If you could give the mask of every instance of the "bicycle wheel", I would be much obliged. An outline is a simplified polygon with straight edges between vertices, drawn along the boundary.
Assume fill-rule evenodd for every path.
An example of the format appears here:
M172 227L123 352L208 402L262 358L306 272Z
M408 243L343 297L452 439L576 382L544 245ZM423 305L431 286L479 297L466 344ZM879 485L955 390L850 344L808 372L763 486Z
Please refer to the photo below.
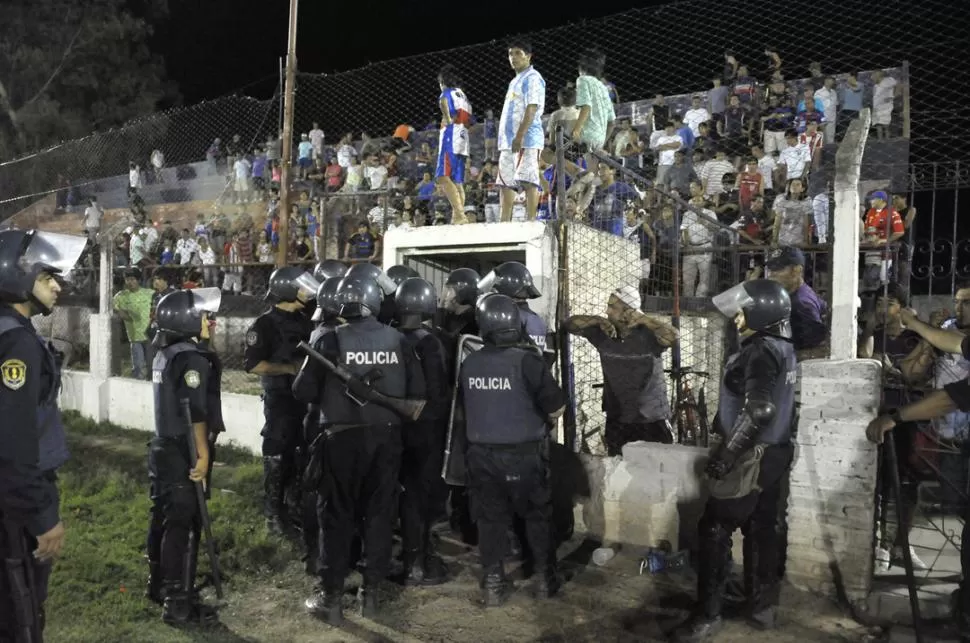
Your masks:
M697 397L697 407L699 419L700 435L701 442L699 446L708 447L710 435L710 425L708 417L708 412L706 402L705 390L701 388Z

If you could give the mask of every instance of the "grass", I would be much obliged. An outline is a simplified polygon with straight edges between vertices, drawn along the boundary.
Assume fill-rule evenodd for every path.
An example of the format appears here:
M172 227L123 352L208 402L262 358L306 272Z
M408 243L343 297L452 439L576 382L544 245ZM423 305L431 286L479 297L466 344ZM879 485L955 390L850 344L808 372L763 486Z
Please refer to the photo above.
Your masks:
M60 472L61 512L67 531L66 548L54 567L47 609L48 617L47 640L89 643L131 641L142 643L196 641L245 641L227 630L204 631L176 630L161 623L160 608L144 599L147 566L143 558L149 506L146 445L150 438L148 433L126 430L107 423L96 423L73 412L65 412L72 457ZM258 504L261 493L261 463L246 451L227 447L218 447L210 507L221 552L220 560L228 592L239 592L283 570L297 556L294 550L267 535ZM208 570L208 561L200 554L200 570Z

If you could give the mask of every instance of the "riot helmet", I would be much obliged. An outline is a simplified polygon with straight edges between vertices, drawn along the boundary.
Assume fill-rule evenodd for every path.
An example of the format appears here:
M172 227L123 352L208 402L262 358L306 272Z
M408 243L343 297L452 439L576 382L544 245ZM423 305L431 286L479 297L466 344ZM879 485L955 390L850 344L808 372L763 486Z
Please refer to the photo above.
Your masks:
M313 273L314 278L322 284L326 279L334 277L342 277L348 270L345 264L337 260L329 259L316 264Z
M419 277L411 277L403 281L399 286L395 294L396 310L396 316L402 328L418 328L425 317L433 316L436 312L437 296L434 286L429 282Z
M745 328L751 331L791 339L790 317L791 311L791 302L789 294L780 283L767 279L756 279L743 282L713 297L712 301L721 313L734 320L739 312L743 312Z
M480 275L474 270L470 268L459 268L450 273L441 294L441 307L447 309L457 306L475 306L478 295L478 284L481 280Z
M329 318L333 318L338 316L340 311L337 303L336 296L338 287L342 279L341 277L331 277L324 280L320 285L316 294L316 298L317 308L312 317L312 321L320 321Z
M176 337L200 337L202 330L202 316L207 313L211 316L218 312L221 302L221 291L217 286L197 289L178 290L163 296L158 302L155 313L155 320L159 330L168 335Z
M374 281L379 286L385 296L394 293L398 285L391 279L377 266L370 263L358 263L351 266L343 276Z
M301 268L288 266L276 269L270 276L269 285L265 299L274 303L305 302L315 297L319 284L310 273Z
M378 314L383 300L383 292L374 280L355 277L347 275L339 283L336 294L336 302L339 308L339 315L347 319L360 318Z
M531 273L525 265L516 261L508 261L498 266L477 284L480 292L486 292L493 290L497 293L517 299L535 299L541 296L539 290L535 287Z
M40 301L33 293L36 280L41 273L46 273L65 281L70 281L70 273L89 243L86 237L33 230L6 230L0 233L0 300L9 303L32 303L42 315L51 314L51 306Z
M505 295L497 294L491 294L482 298L479 302L476 309L476 319L481 337L487 342L494 344L508 344L517 342L521 336L522 328L521 316L519 307L513 299Z
M387 276L399 287L406 279L420 277L417 271L408 266L401 265L390 266L386 271Z

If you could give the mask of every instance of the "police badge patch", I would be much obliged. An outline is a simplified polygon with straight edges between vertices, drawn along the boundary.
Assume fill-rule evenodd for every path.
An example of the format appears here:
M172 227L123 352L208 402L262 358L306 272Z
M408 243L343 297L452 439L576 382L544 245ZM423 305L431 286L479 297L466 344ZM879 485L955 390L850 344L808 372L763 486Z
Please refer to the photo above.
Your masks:
M3 385L9 389L14 391L22 388L26 380L26 365L22 360L16 359L9 359L0 364L0 375Z
M184 380L187 386L194 389L199 387L201 381L199 372L195 370L188 370L184 376Z
M248 346L254 346L258 343L259 337L258 333L255 331L249 331L246 336L246 342Z

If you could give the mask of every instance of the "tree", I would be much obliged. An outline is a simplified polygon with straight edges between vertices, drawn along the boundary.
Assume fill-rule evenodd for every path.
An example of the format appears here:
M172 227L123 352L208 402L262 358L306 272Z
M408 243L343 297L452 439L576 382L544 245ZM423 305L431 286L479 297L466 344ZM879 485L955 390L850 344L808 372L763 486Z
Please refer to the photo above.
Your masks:
M127 121L154 112L160 100L172 98L176 92L174 86L165 80L164 62L148 48L153 26L168 15L166 0L5 0L0 21L0 160L7 160L24 152L120 125Z

